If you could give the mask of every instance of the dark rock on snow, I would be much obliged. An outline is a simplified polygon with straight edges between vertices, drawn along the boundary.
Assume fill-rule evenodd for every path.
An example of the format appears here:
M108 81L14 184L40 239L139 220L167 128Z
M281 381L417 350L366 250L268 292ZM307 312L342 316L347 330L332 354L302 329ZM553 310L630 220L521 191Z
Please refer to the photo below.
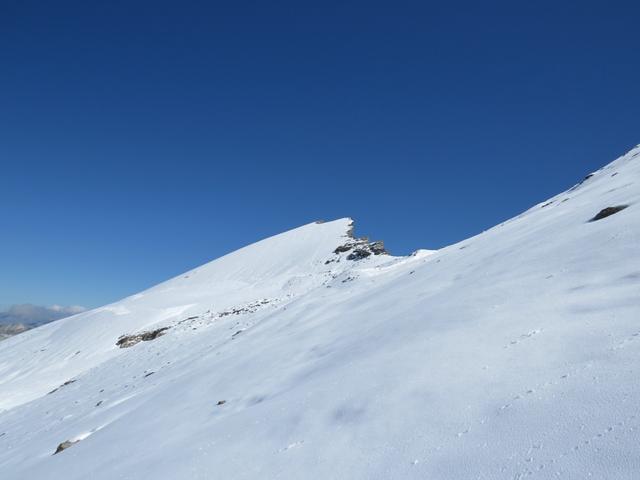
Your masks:
M628 207L628 205L620 205L618 206L608 207L602 210L592 218L588 221L591 222L597 221L612 215L621 211Z
M70 447L79 442L79 440L74 441L70 441L68 440L59 444L56 450L53 454L54 455L55 455L65 450Z
M159 337L165 334L165 332L171 327L165 327L157 329L150 331L142 332L138 334L121 336L115 344L121 348L128 348L142 341L149 341L154 340Z
M65 382L61 385L48 393L48 395L51 394L55 393L57 391L61 388L68 385L73 383L77 381L74 378L73 380L69 380Z
M341 245L336 248L333 253L337 255L351 251L346 258L348 260L354 261L363 259L369 257L371 254L376 255L383 255L388 253L386 250L382 241L369 242L369 240L365 237L352 239ZM329 259L325 264L332 263Z
M335 254L344 253L352 249L354 245L352 244L347 244L339 246L334 250L334 252Z
M371 252L368 251L363 249L357 248L359 249L356 249L351 253L347 256L347 260L353 260L351 261L363 259L371 255Z

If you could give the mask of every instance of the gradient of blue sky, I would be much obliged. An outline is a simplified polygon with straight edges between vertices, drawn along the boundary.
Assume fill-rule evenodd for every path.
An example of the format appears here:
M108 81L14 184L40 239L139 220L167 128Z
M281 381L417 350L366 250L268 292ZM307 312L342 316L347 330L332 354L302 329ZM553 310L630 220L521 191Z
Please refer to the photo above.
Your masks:
M638 2L289 2L50 2L4 1L0 5L0 306L17 303L98 305L135 292L258 239L321 218L355 217L358 233L384 239L392 252L407 253L417 248L439 247L473 235L568 187L640 141Z

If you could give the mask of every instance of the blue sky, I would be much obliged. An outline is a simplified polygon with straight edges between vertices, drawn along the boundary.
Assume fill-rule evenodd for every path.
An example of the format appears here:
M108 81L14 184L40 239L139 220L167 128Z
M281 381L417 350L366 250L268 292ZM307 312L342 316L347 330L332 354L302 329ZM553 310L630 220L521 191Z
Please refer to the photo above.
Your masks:
M4 1L0 5L0 300L0 306L23 303L97 306L135 292L254 241L317 219L356 218L358 233L384 240L394 254L444 246L479 232L568 187L639 142L638 115L640 104L637 20L640 10L638 2L317 2L35 2Z

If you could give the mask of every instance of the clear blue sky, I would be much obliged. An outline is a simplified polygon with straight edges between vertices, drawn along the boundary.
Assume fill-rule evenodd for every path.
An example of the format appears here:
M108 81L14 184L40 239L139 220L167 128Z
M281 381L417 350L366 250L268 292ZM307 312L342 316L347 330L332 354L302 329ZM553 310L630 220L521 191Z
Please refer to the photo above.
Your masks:
M469 237L568 187L640 142L640 43L638 2L289 2L56 2L2 1L0 7L0 306L18 303L99 305L135 292L254 241L313 220L353 216L359 233L384 240L394 254L442 246Z

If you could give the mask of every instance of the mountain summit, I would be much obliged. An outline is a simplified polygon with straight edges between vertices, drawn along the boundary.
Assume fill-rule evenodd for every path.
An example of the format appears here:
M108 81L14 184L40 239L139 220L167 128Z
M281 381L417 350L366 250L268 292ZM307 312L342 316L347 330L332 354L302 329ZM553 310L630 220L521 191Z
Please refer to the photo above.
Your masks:
M469 239L437 251L419 250L406 258L388 255L382 243L354 237L351 219L313 223L255 243L124 300L31 330L0 342L0 470L3 480L34 479L333 479L608 478L634 478L640 470L640 381L640 145L563 193L537 205L517 217Z

